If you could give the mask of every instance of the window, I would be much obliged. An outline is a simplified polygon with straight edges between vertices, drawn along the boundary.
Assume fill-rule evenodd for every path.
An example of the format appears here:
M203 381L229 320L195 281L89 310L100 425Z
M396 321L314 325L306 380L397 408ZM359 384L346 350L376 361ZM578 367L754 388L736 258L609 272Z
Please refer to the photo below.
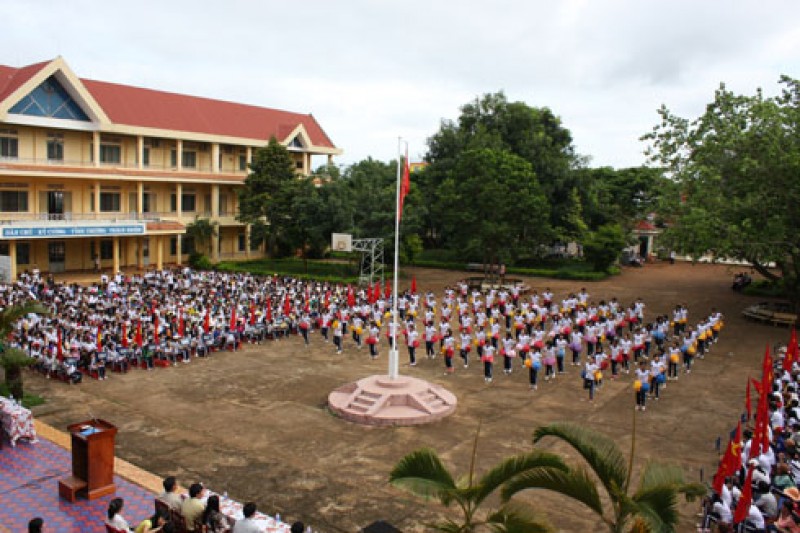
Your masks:
M196 168L197 164L197 152L193 151L182 151L182 167L187 168Z
M53 133L49 133L47 140L47 159L50 161L63 161L64 157L64 141L63 134Z
M30 244L26 243L16 242L16 253L17 251L16 264L19 265L26 265L30 263Z
M218 208L218 212L219 216L226 216L228 213L227 207L228 203L226 194L220 194L218 198L219 199Z
M5 243L0 243L0 256L9 256L9 242L3 242Z
M100 260L113 260L113 240L100 240Z
M169 243L170 249L169 253L172 257L177 255L177 237L171 237L170 240L170 245Z
M101 136L100 149L100 153L99 158L101 163L110 164L119 164L121 161L121 142L119 138L115 137L109 137ZM93 143L90 143L90 160L93 161L94 155L94 150Z
M239 160L239 170L242 171L246 171L247 169L247 159L246 155L242 154L243 155L239 155L238 162Z
M303 169L303 162L301 161L296 161L295 166L296 164L296 169L301 170Z
M18 156L18 142L16 130L4 130L0 129L0 158L16 159Z
M182 239L182 254L193 254L195 251L194 238L189 236L184 236Z
M176 150L172 149L170 153L170 164L172 168L176 168L177 166L177 159Z
M192 212L196 211L196 198L195 194L189 193L191 194L182 194L182 202L181 200L182 207L182 211Z
M145 167L149 167L150 163L150 147L146 146L143 149L143 166Z
M28 212L28 191L0 191L0 212Z
M121 197L120 193L100 192L100 212L119 212L121 209Z
M246 234L244 233L239 233L238 236L238 251L241 252L246 251Z

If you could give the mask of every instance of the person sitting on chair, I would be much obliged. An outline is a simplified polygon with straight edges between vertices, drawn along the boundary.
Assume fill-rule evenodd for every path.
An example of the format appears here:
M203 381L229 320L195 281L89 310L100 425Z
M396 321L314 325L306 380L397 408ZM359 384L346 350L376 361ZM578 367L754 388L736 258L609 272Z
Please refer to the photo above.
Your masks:
M178 511L181 509L182 503L182 499L177 491L177 484L175 476L168 476L163 481L164 492L159 495L158 499L167 504L172 509Z
M236 522L232 533L259 533L261 530L255 521L254 516L256 512L256 505L252 502L247 502L243 508L244 519Z
M204 488L202 484L198 483L195 483L190 486L189 493L189 498L182 502L180 510L181 515L184 517L186 524L187 531L195 531L195 525L199 518L205 510L205 506L201 498Z

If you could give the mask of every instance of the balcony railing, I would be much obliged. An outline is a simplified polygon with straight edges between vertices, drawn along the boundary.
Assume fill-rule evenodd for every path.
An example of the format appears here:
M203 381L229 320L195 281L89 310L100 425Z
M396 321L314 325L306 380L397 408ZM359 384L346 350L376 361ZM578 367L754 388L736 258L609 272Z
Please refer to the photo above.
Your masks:
M36 158L17 158L1 157L0 163L9 164L60 167L93 168L97 168L93 161L81 160ZM136 170L167 171L179 171L177 167L170 164L156 163L152 162L139 168L138 163L134 162L130 163L121 161L119 162L105 162L101 161L98 168L114 168ZM211 164L202 166L200 164L193 167L182 167L180 171L188 172L214 173ZM220 169L219 173L226 174L244 174L248 173L237 168L233 169L225 168Z
M83 221L149 221L180 220L184 222L190 222L197 216L201 218L211 218L211 212L182 212L181 217L175 212L148 212L144 213L130 212L75 213L71 212L61 214L45 213L36 213L0 212L0 224L5 225L30 222L50 222L57 223ZM238 225L234 213L219 214L217 221L224 225Z

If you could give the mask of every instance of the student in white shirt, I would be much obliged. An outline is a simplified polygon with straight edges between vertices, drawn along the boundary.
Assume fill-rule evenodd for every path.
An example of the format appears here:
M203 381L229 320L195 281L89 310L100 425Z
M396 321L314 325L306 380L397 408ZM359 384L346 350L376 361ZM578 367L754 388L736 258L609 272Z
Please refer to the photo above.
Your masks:
M646 404L647 393L649 390L649 384L650 372L646 365L646 361L642 360L635 372L637 382L638 380L640 386L636 392L636 409L644 411L646 408L645 402Z

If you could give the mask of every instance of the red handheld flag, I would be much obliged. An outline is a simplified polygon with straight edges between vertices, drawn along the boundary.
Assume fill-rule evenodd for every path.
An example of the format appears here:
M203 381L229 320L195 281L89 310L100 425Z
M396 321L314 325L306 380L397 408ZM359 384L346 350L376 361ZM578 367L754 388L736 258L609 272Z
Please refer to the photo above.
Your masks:
M415 276L412 277L411 285L411 289L410 289L412 294L416 294L417 290L416 276L415 278Z
M733 523L736 524L740 523L748 517L752 498L752 479L753 467L749 467L742 489L741 495L736 506L733 518Z
M236 313L236 304L233 304L231 312L230 325L229 324L230 330L234 330L236 327L237 320Z
M255 304L251 302L250 309L250 317L249 322L251 326L254 326L256 322Z
M122 347L127 348L129 345L127 335L127 330L126 325L123 321L121 328L122 326L121 337L121 343Z
M783 370L790 372L794 363L798 361L799 352L797 336L795 327L793 325L792 329L789 344L787 347L786 355L783 361Z
M102 349L102 325L98 323L97 336L97 351L101 351Z
M180 337L184 337L185 333L185 320L184 315L182 309L178 312L180 313L179 318L179 327L178 325L179 330L178 332Z
M143 340L141 322L137 322L137 328L134 340L135 343L140 349L143 345Z
M206 334L208 334L210 329L210 310L206 309L204 317L204 322L203 326L205 335Z
M57 357L58 361L63 361L64 358L63 353L63 344L61 328L57 326Z
M153 337L153 341L155 344L159 344L159 331L158 333L159 325L159 318L157 314L156 313L153 317L154 329Z

